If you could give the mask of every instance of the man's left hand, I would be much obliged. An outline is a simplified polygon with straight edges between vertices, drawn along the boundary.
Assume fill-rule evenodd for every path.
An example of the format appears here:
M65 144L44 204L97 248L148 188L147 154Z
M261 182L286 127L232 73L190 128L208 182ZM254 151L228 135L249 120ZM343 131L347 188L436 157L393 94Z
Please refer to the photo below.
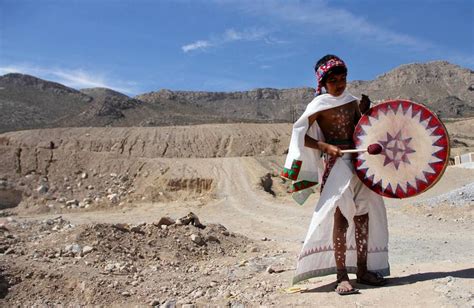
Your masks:
M370 108L371 103L370 99L367 95L363 94L362 95L359 105L359 108L362 114L365 114Z

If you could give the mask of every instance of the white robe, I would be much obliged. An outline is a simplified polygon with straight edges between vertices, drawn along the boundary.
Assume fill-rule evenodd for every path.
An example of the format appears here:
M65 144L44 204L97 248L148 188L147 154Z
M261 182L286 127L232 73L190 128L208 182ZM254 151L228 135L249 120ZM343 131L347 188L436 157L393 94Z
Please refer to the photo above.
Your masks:
M308 232L298 259L296 272L293 280L293 284L314 277L336 273L336 268L333 243L334 212L338 206L349 224L346 241L346 265L348 272L355 273L357 269L357 256L355 240L355 231L353 219L356 213L353 196L350 186L356 181L360 181L354 172L350 162L338 158L326 181L325 186L316 206ZM320 151L304 146L304 138L306 134L318 140L325 140L316 120L310 128L308 118L314 113L343 105L357 99L347 92L337 97L326 94L318 96L308 105L306 110L294 125L288 154L285 164L285 168L291 168L293 160L303 161L296 181L306 180L320 182L323 171L323 165ZM372 201L369 207L369 222L368 249L367 266L368 270L377 272L385 276L390 274L388 259L388 233L386 213L382 197L374 192L370 192ZM300 204L305 201L308 195L299 191L296 199ZM313 190L309 188L304 191Z

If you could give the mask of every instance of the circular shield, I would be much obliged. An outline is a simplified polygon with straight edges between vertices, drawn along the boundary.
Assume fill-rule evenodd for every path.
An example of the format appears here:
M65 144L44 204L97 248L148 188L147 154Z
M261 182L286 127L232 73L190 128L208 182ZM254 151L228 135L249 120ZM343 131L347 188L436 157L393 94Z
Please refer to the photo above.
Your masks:
M422 193L434 185L440 178L446 168L449 157L449 140L447 132L444 126L437 116L424 106L410 101L402 100L394 100L381 103L373 107L359 120L354 133L354 141L356 148L365 149L372 144L379 144L382 148L381 154L371 155L366 152L358 154L354 162L356 172L361 181L372 190L385 197L398 198L406 198Z

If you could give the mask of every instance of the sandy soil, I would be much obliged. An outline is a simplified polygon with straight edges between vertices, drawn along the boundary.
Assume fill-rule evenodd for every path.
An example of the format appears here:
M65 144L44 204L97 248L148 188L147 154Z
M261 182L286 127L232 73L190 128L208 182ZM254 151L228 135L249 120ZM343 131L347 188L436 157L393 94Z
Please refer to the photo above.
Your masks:
M474 303L473 265L474 249L473 217L474 203L462 206L424 204L415 206L411 204L474 182L474 170L449 167L441 180L425 194L405 200L386 200L389 218L391 275L387 286L379 288L359 286L362 294L342 297L333 292L335 277L329 276L311 280L301 285L307 292L290 294L285 291L290 285L296 259L310 221L317 194L304 206L299 206L284 193L286 184L276 177L272 177L275 196L265 192L259 184L261 177L278 169L285 158L281 153L262 154L259 147L251 157L182 158L171 161L155 159L156 166L181 165L171 178L188 177L213 179L211 189L198 193L184 194L179 200L165 199L156 202L136 197L140 186L146 185L164 190L158 176L135 176L130 184L136 191L124 196L123 204L111 206L106 205L72 209L56 207L43 211L29 211L21 206L2 210L3 231L0 240L1 260L0 303L5 306L22 305L125 305L190 305L243 306L325 306L450 307L472 307ZM168 216L175 219L185 216L192 211L207 228L202 229L191 224L173 224L163 228L159 222L160 218ZM89 170L90 165L80 165L80 170ZM89 177L80 181L93 180L91 171ZM47 207L48 201L39 206Z

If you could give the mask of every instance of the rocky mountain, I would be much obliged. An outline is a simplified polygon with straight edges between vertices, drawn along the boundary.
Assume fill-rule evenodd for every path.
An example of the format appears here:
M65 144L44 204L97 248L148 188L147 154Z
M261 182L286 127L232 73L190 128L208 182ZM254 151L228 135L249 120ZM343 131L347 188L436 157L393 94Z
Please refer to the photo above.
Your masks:
M426 105L440 116L444 118L451 117L465 117L474 116L474 71L443 61L436 61L423 64L412 64L404 65L378 77L372 81L353 81L348 84L348 90L358 97L363 93L369 95L374 102L390 99L408 99ZM285 89L281 90L264 88L241 92L200 92L163 90L147 93L137 96L142 101L151 103L162 102L185 104L191 104L222 115L230 119L237 115L247 120L274 121L279 122L283 121L292 122L304 111L306 105L314 96L314 89L309 88Z
M179 112L192 106L199 108L195 112L202 113L219 115L231 122L245 121L260 122L292 122L296 115L301 113L304 109L307 103L311 101L314 96L314 89L310 88L281 89L261 88L249 91L237 92L202 92L159 90L161 91L147 93L137 96L139 100L153 104L158 103L163 103Z
M239 92L172 91L163 89L155 92L141 94L133 98L112 90L103 88L95 88L76 90L60 84L21 74L8 74L0 77L0 132L35 128L56 127L149 126L184 125L210 123L251 122L257 123L292 122L304 111L306 105L314 96L314 88L279 89L263 88ZM355 95L368 94L374 102L390 99L404 98L427 105L440 116L445 118L474 116L474 71L443 61L403 65L370 81L353 81L348 84L348 89Z
M403 65L389 72L378 77L372 81L355 81L350 83L348 88L353 94L358 96L362 93L369 94L372 100L380 100L404 98L427 105L435 112L442 117L465 117L474 115L474 71L450 63L445 61L437 61L421 64L411 64Z
M147 103L110 89L100 88L83 89L79 91L54 82L43 80L33 76L13 73L0 76L0 132L40 128L63 127L94 127L115 126L119 127L142 126L161 126L183 124L216 123L227 122L226 118L220 116L192 104L178 104L166 102Z
M0 77L0 119L0 131L9 131L13 130L49 127L54 127L60 125L61 121L73 113L79 113L86 110L92 100L92 98L76 90L57 83L47 81L31 76L19 74L8 74Z

